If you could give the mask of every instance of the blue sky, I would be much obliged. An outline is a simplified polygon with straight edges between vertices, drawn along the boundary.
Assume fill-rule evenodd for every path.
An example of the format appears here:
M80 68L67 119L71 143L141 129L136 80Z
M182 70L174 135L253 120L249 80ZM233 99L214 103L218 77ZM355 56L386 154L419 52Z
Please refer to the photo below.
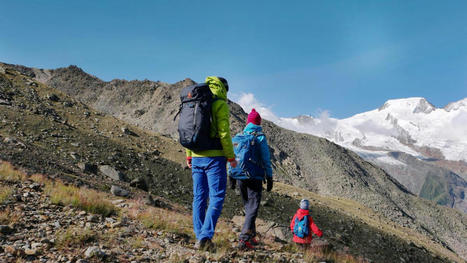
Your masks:
M295 116L301 114L317 115L326 109L333 117L342 118L381 106L388 99L418 96L425 98L440 108L467 95L467 1L192 1L45 1L0 0L0 61L42 68L55 68L73 64L102 79L109 80L114 78L159 80L172 83L188 77L200 82L207 75L221 75L229 80L233 95L239 96L244 93L250 93L280 116Z

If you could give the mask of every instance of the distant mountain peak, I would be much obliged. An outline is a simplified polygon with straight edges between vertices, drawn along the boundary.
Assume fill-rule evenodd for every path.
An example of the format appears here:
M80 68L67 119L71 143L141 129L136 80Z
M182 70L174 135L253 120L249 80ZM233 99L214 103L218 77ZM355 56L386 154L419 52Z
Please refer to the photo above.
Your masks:
M444 107L445 110L449 112L453 110L457 110L461 108L466 108L467 110L467 97L463 99L456 102L449 103L449 104Z
M413 113L430 113L437 108L429 102L423 97L409 97L411 98L396 99L392 99L385 102L378 110L380 111L388 109L392 110L403 111L409 111Z

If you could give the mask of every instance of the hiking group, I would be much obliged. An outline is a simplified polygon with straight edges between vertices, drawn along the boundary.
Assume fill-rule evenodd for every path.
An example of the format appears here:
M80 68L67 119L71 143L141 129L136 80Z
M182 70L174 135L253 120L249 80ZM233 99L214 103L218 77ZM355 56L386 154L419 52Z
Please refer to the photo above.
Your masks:
M238 188L244 206L245 220L239 238L238 249L253 249L258 243L256 236L256 221L263 191L263 182L267 183L266 191L271 191L273 187L273 175L268 144L265 135L262 130L260 114L254 109L248 114L246 125L242 132L232 138L230 132L230 111L227 103L228 81L221 77L207 77L204 83L187 87L182 90L180 96L181 100L178 129L180 142L186 149L186 158L187 166L192 170L193 188L193 228L197 240L195 244L195 249L208 249L212 247L212 240L217 222L222 210L227 188L227 177L229 177L230 187L234 189ZM300 207L290 223L294 242L303 246L310 245L312 238L312 232L321 237L322 233L314 223L309 213L309 204L308 200L301 200Z

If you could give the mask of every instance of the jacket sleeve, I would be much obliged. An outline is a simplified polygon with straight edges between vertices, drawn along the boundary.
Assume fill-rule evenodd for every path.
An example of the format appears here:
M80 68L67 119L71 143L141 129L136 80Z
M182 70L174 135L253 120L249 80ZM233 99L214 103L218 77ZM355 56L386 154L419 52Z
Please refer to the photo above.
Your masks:
M322 232L317 226L314 222L314 221L311 217L310 215L309 219L310 217L310 228L313 232L314 233L319 237L323 236L322 235Z
M270 178L272 178L273 174L272 171L272 167L271 163L269 147L265 136L263 135L261 136L259 136L258 139L260 142L260 147L263 164L266 171L266 176Z
M290 228L293 233L293 231L295 222L296 214L295 214L292 219L290 224Z
M222 100L222 103L219 103L219 107L216 109L215 114L217 126L217 130L223 149L224 155L229 159L235 158L233 149L232 140L230 133L230 129L229 116L230 115L229 108L226 102Z
M185 151L186 149L186 155L187 159L191 158L192 156L192 151L191 150L186 148Z

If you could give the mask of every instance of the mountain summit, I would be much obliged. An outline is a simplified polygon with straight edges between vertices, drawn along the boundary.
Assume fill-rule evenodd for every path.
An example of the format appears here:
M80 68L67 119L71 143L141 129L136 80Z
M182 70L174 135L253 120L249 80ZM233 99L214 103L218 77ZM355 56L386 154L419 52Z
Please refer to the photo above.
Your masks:
M407 112L414 113L429 113L436 109L435 107L424 98L420 97L412 97L414 98L388 100L383 106L378 109L381 111L387 109L391 111Z

